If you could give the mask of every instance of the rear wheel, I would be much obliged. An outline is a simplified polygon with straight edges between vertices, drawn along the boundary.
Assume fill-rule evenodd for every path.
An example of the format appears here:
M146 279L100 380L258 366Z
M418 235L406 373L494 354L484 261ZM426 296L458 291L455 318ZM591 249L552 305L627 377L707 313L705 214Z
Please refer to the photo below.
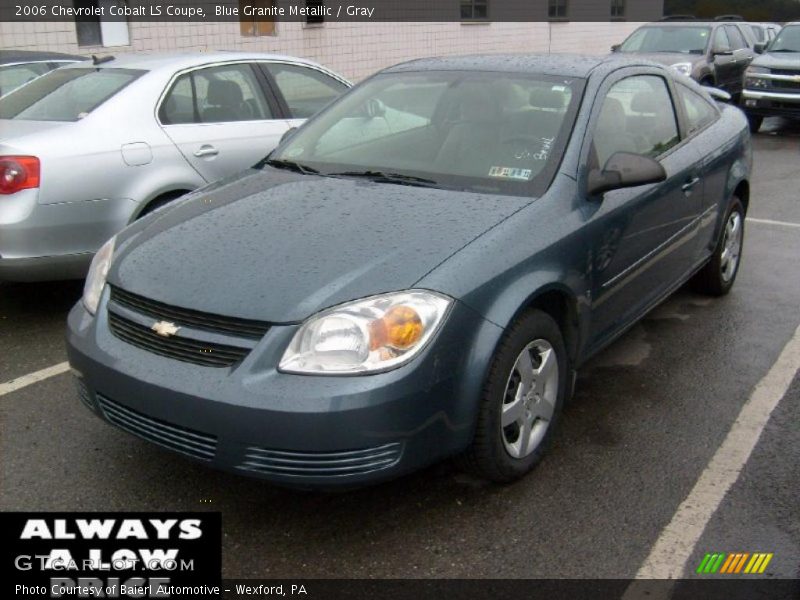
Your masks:
M763 116L757 115L747 114L748 121L750 130L753 133L757 133L759 130L763 122Z
M715 296L727 295L733 285L739 268L744 236L744 211L740 200L734 197L726 215L722 231L716 248L710 260L696 276L694 280L695 286L700 292Z
M461 465L479 477L498 482L509 482L523 476L539 462L548 448L563 407L569 369L563 338L556 322L547 313L533 309L515 322L506 334L492 360L491 368L483 389L475 435L471 445L462 457Z

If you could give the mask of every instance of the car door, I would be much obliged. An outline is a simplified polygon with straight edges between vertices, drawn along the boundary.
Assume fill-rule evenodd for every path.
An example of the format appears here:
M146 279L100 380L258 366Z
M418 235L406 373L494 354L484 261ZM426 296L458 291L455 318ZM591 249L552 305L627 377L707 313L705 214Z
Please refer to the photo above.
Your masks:
M294 127L301 125L304 121L318 112L328 104L337 98L350 87L347 83L311 66L282 62L263 62L259 64L269 79L275 91L277 98L289 120L290 125Z
M735 73L737 69L732 47L724 26L719 26L714 31L712 39L712 54L711 58L714 66L715 80L716 86L728 91L735 78Z
M662 74L645 72L623 77L607 85L595 106L594 128L586 159L587 170L599 168L616 152L630 152L651 156L661 163L668 176L664 182L607 192L601 197L586 200L594 213L587 229L591 245L592 285L592 316L591 333L592 345L601 345L646 310L679 282L695 255L697 219L702 207L702 187L697 171L700 155L693 145L685 143L681 138L671 85Z
M744 72L754 58L755 54L740 29L737 25L727 25L725 26L733 51L734 67L731 75L732 79L729 90L735 93L740 93L743 87Z
M277 144L289 125L286 119L282 118L279 107L255 63L237 62L203 67L179 74L171 83L159 106L158 117L162 128L188 161L206 181L210 182L253 165L270 152Z

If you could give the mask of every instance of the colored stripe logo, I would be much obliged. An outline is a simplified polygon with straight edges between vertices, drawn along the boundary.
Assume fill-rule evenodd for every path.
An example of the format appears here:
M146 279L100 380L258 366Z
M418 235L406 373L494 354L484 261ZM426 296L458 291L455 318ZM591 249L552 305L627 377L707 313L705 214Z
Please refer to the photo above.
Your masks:
M774 555L773 553L706 553L703 559L697 568L695 573L702 574L760 574L764 573L769 563L772 559Z

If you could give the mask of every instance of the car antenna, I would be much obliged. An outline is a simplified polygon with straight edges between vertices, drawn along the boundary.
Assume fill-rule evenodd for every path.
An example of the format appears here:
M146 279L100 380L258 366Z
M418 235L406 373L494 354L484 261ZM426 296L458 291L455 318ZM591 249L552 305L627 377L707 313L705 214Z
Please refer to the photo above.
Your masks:
M98 65L114 60L115 58L114 56L110 55L105 56L99 59L96 55L92 55L92 60L94 65Z

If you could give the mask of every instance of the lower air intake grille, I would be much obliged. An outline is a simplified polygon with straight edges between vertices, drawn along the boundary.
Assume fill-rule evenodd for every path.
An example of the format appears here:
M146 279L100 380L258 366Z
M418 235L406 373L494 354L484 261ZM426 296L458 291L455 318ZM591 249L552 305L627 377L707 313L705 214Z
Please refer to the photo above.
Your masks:
M76 377L74 379L78 396L82 403L86 406L93 411L95 411L95 407L91 399L90 393L87 387L82 378Z
M204 366L215 367L225 367L230 366L244 359L250 351L249 349L194 340L176 336L168 337L162 337L149 328L134 322L110 311L108 315L111 332L119 338L133 345L153 353L182 361Z
M209 461L214 457L217 443L216 437L162 421L148 416L121 405L100 394L96 394L98 403L107 419L113 424L129 433L161 446L202 460Z
M358 450L334 452L297 452L250 447L246 450L244 462L237 467L241 470L274 475L315 477L332 477L365 474L374 471L391 467L399 461L403 446L399 443L390 443L384 445Z

